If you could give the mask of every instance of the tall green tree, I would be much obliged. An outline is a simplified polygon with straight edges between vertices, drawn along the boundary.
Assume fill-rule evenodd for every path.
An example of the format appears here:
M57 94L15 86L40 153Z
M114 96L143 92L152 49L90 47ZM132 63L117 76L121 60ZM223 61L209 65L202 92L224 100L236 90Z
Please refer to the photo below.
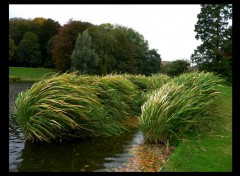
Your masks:
M117 63L116 59L113 55L117 47L117 42L114 35L114 31L115 27L112 24L106 23L107 24L95 25L90 28L89 29L89 34L91 35L92 39L92 48L94 48L96 53L98 54L99 58L98 70L98 74L107 74L112 72L117 69L116 68Z
M41 55L40 46L37 35L35 33L31 32L26 32L23 37L16 51L16 58L17 58L16 62L17 62L19 66L34 67L38 67L41 62Z
M24 34L28 31L34 32L33 31L33 24L31 19L17 18L13 18L9 19L9 35L11 35L11 37L14 41L16 45L20 45L18 44L20 43L22 39Z
M223 46L218 52L221 58L221 62L218 65L218 72L219 72L224 76L227 81L227 82L231 84L232 80L232 26L230 26L227 31L226 37L228 38L223 42Z
M223 74L222 70L223 64L223 58L219 52L224 48L224 42L229 39L227 34L229 26L227 25L232 18L232 4L201 4L201 11L198 15L198 20L195 26L195 32L198 34L194 37L197 39L201 39L202 43L194 52L191 56L192 62L196 63L200 70L213 71L218 73Z
M42 18L35 18L33 21L37 24L34 26L38 27L36 33L38 35L39 41L41 48L42 59L41 62L43 66L46 66L50 61L51 63L52 58L51 54L47 52L46 46L48 42L51 38L53 36L57 34L58 34L59 30L61 26L58 21L55 21L49 18L48 19Z
M225 41L224 39L223 48L222 46L221 50L219 50L219 53L223 59L228 60L232 60L232 26L230 26L227 31L226 37L228 38Z
M146 67L150 65L143 65L146 63L144 62L147 58L148 50L149 50L148 43L141 34L134 30L135 29L125 27L120 25L116 25L115 28L115 37L117 41L117 48L113 54L117 61L117 71L119 71L123 73L126 72L132 74L138 74L143 72L143 67Z
M88 32L88 30L84 30L82 34L80 32L79 34L76 42L75 47L71 56L71 71L77 71L81 74L96 74L97 72L98 60L99 60L98 56L95 52L94 49L91 48L91 43L92 39Z
M160 53L159 55L156 49L151 49L147 51L145 55L144 60L142 60L142 66L141 66L142 68L141 72L142 74L150 76L152 74L154 74L160 72L160 64L162 59L161 58Z

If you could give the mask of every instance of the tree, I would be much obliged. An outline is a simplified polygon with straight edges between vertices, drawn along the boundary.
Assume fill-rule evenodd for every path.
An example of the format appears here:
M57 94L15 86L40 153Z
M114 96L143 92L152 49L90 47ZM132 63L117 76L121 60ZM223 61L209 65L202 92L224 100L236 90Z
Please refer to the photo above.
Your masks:
M16 56L17 60L16 61L19 66L35 67L39 65L41 61L41 55L40 46L38 40L38 38L36 34L32 32L26 32L23 37L16 51Z
M203 43L199 46L197 48L194 52L191 57L192 62L196 63L200 71L201 70L212 71L223 74L221 67L222 67L223 59L219 51L223 50L224 46L224 41L228 40L227 30L228 32L228 24L232 17L232 4L202 4L201 7L201 11L198 15L198 20L195 26L195 32L198 34L194 37L197 39L201 39Z
M219 52L218 54L225 60L231 60L232 58L232 26L230 26L227 31L226 35L226 39L223 42L223 47L217 52Z
M115 69L116 71L116 66L117 64L116 59L113 55L113 54L115 51L117 46L117 42L114 35L114 31L115 27L112 25L108 23L104 24L98 25L95 25L90 28L89 27L89 32L92 38L92 48L94 48L96 53L98 54L99 58L98 70L98 74L107 74L113 72Z
M220 63L218 65L218 72L222 74L225 78L228 83L231 83L232 81L232 26L230 26L227 31L227 35L226 33L227 39L223 41L223 46L218 52L218 53L222 59Z
M16 45L20 45L19 44L21 41L24 34L28 31L34 32L33 31L33 24L31 20L30 19L16 18L13 18L9 19L9 35L11 35L11 37L14 41Z
M98 60L98 56L95 52L94 49L91 49L91 37L88 32L88 30L84 30L81 36L81 33L79 33L75 46L75 48L71 56L71 71L77 71L81 74L96 74L97 72Z
M49 18L48 19L40 18L35 18L35 23L39 22L39 26L37 34L38 35L39 41L41 48L42 59L41 61L43 66L48 65L48 63L50 63L52 59L51 53L48 53L46 49L46 46L51 37L57 34L58 34L59 30L61 26L58 21L55 21Z
M9 61L11 61L15 52L16 48L15 42L14 41L9 34Z
M176 61L172 61L165 65L163 68L164 71L162 72L170 76L177 76L187 71L189 66L190 66L190 63L188 61L182 60L174 60Z
M158 73L160 70L160 66L161 60L162 60L160 55L158 54L156 49L150 49L152 50L148 50L146 54L146 58L143 63L142 70L142 74L150 76L151 74Z
M36 34L37 35L40 46L41 54L42 55L41 60L41 64L38 66L43 66L48 65L48 67L52 59L51 53L46 52L46 46L48 42L48 41L52 36L57 34L59 30L60 26L61 25L57 22L53 20L48 18L48 19L40 17L38 17L31 20L32 19L15 18L11 18L9 21L9 33L11 36L16 45L20 45L19 44L23 38L23 35L27 32L32 32ZM11 62L10 64L14 63L15 62Z
M135 74L143 73L143 67L148 67L148 65L144 65L147 58L147 54L149 49L148 46L148 42L144 39L143 35L142 35L133 29L118 25L116 25L115 28L115 37L117 42L116 46L118 46L113 54L114 58L116 58L117 64L116 70L123 73L126 72L126 73Z
M70 20L69 22L62 27L61 27L57 36L55 40L54 40L52 52L52 57L58 71L62 71L64 72L70 69L71 65L71 55L74 49L74 46L79 33L80 32L82 33L84 30L89 28L92 24L87 22L75 21Z
M52 51L54 43L57 37L57 35L55 35L51 37L48 41L46 46L46 50L47 54L45 55L47 55L44 63L44 67L49 68L55 68L55 64L52 57Z

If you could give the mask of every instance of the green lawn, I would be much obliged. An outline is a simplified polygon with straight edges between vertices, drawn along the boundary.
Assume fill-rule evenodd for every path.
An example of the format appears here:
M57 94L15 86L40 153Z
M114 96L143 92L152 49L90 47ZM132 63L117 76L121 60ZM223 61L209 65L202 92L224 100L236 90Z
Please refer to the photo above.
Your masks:
M165 165L160 171L167 172L232 172L232 87L221 87L222 93L217 100L217 104L216 106L219 112L219 116L216 116L215 120L210 127L210 131L203 133L199 137L192 140L180 143L173 153L170 157L168 161Z
M20 77L21 81L35 81L39 79L45 75L45 74L50 73L56 73L56 69L39 68L33 68L17 67L9 67L9 76L12 77Z

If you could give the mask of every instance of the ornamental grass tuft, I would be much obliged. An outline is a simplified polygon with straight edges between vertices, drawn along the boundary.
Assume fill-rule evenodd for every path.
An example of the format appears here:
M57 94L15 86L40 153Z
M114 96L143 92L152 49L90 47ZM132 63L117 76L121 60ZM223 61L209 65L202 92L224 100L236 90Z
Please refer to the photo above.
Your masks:
M183 140L185 135L189 130L196 129L201 129L211 118L211 111L207 110L210 109L214 101L219 92L217 86L224 81L219 77L211 73L206 73L202 72L200 73L186 73L179 76L171 80L170 82L155 90L148 96L148 100L143 104L141 117L139 119L139 125L140 129L144 132L144 136L145 140L151 143L160 143L176 145L182 138Z
M148 77L149 81L149 91L158 89L159 88L163 85L171 80L171 77L167 76L169 75L163 74L153 74L152 76Z
M49 78L40 80L41 81L35 83L29 90L20 93L16 99L15 106L17 121L22 129L26 140L29 141L42 141L51 142L60 138L65 139L95 137L99 136L104 137L121 134L121 132L128 130L123 126L114 118L110 115L108 110L105 107L102 101L98 96L98 87L95 87L90 84L79 84L75 73L66 74L66 73L61 75L57 74Z

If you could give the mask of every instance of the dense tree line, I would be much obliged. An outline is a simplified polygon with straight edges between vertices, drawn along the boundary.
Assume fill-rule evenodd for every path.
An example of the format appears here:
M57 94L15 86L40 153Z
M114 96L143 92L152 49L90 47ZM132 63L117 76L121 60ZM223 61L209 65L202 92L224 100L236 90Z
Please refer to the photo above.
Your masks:
M51 19L39 18L32 19L14 18L9 19L9 60L10 66L43 67L57 68L58 71L78 70L82 73L93 74L107 74L113 72L152 75L150 74L159 72L160 66L161 58L156 49L150 49L147 42L142 35L133 29L118 25L107 24L95 25L88 22L69 20L65 25L61 26L58 22Z
M13 18L9 19L9 60L10 66L43 67L55 68L59 71L63 72L70 71L78 71L85 74L107 74L112 72L149 75L160 72L168 74L172 76L177 75L185 70L189 64L183 61L175 61L163 68L160 67L161 57L157 50L149 48L148 43L141 34L133 29L119 25L106 24L96 25L86 22L70 20L62 26L56 21L39 17L34 19ZM232 73L232 26L228 24L232 17L232 4L202 4L201 11L198 15L198 20L195 26L196 39L202 39L202 44L195 49L191 57L192 62L197 64L197 68L200 70L212 71L221 74L231 81Z
M232 4L202 4L200 13L198 15L198 20L196 26L195 24L196 39L201 39L202 43L201 45L197 47L191 57L192 61L197 64L199 70L203 70L215 72L224 76L231 82L232 74L232 26L228 24L230 20L232 20Z
M12 18L9 20L9 56L10 66L15 66L38 67L54 67L52 60L52 55L48 50L47 45L49 41L54 35L58 34L59 30L61 26L58 22L53 20L49 18L48 19L42 18L36 18L32 20L30 19L16 18ZM11 55L10 53L11 49Z
M143 36L133 29L118 25L107 24L95 25L89 23L77 21L70 21L62 27L54 42L52 50L53 58L56 64L56 69L63 71L68 71L73 63L74 65L71 70L78 70L82 73L94 74L107 74L113 72L123 73L140 74L150 75L150 74L159 72L160 66L161 58L156 49L149 49L148 43ZM83 35L86 30L88 31L89 38L91 38L91 42L87 42L87 37ZM87 47L83 47L85 44ZM88 55L89 58L85 57ZM76 60L77 56L79 59Z

